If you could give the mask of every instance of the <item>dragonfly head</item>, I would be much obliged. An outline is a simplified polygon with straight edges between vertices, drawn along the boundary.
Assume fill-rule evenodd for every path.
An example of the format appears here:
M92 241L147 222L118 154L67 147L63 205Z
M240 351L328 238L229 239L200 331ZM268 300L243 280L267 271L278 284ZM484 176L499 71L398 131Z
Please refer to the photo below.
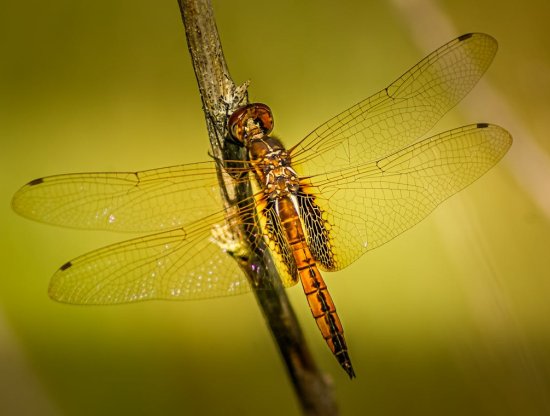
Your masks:
M259 103L252 103L237 109L230 117L228 123L228 128L232 137L238 142L245 145L247 140L254 137L261 137L269 135L273 129L274 122L271 110L267 105Z

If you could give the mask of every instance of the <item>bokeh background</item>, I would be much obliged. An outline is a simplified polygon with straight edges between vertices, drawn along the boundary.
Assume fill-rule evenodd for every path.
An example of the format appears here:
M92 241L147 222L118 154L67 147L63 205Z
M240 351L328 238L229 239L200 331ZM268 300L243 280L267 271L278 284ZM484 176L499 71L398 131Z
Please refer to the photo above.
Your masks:
M299 286L288 291L317 362L332 379L342 415L550 415L550 139L550 3L546 0L500 1L492 0L402 1L370 2L217 0L214 5L225 54L235 81L251 80L251 99L268 103L275 112L277 133L290 145L331 116L385 86L429 52L457 35L472 31L488 32L498 39L501 49L482 83L435 130L486 120L509 128L516 142L502 162L471 187L449 200L421 224L385 246L368 254L343 272L325 276L343 320L358 378L350 383L320 338ZM80 307L57 304L47 297L48 278L64 262L82 253L131 236L56 228L19 218L10 208L11 195L28 180L46 175L79 171L140 170L207 159L208 146L203 116L176 0L135 1L3 0L0 5L0 259L0 414L5 415L262 415L299 414L299 408L279 357L252 295L195 302L155 302L109 307Z

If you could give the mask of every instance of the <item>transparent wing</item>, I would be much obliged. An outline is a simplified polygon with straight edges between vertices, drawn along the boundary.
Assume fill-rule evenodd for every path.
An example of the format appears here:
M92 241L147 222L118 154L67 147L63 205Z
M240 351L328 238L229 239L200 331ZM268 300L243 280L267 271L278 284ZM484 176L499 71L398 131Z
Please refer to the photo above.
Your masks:
M323 225L309 225L308 242L315 259L326 259L320 262L325 270L338 270L347 266L367 251L382 245L421 221L443 201L476 180L499 161L511 146L512 138L506 130L494 125L476 124L452 130L421 141L376 161L347 169L329 172L310 178L311 186L306 187L314 196L314 201L322 211ZM328 229L328 237L323 237L316 229Z
M373 96L362 101L318 127L290 150L301 177L320 174L329 167L334 168L345 168L377 159L416 141L423 135L450 109L454 106L469 92L489 66L497 50L496 40L486 34L474 33L461 36L441 47L421 61L389 86Z
M63 265L53 276L50 284L49 293L52 298L61 302L77 304L112 304L154 299L184 300L205 298L245 293L250 289L246 278L233 258L221 249L219 245L213 240L211 232L213 224L225 222L223 214L216 214L191 225L187 230L181 228L130 240L102 248L77 258Z
M33 180L19 190L13 197L12 204L15 211L24 216L39 221L64 226L78 228L137 232L156 231L176 228L221 210L222 206L219 187L214 162L205 162L137 172L87 173L58 175Z

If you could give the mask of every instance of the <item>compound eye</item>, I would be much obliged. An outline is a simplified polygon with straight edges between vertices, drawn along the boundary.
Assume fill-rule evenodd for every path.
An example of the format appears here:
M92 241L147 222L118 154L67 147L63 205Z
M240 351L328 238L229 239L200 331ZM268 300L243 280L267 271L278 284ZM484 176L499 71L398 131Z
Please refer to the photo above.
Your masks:
M230 133L233 138L242 143L243 143L248 136L248 123L249 119L253 119L255 125L258 125L264 135L269 135L273 129L273 125L274 125L272 113L267 105L259 103L254 103L237 109L230 117L228 123L228 128Z
M265 135L269 135L272 131L274 126L274 122L272 113L270 109L267 105L260 103L253 104L254 108L254 119L259 123L260 127Z
M239 142L244 143L244 131L245 133L244 124L244 120L246 117L246 107L241 107L234 112L230 117L228 123L228 128L230 133L233 138Z

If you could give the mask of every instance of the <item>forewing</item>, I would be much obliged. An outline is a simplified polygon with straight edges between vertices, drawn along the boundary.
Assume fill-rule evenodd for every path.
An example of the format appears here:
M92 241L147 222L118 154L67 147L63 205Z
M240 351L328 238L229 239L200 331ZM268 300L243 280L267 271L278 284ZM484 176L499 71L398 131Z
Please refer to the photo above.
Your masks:
M499 161L511 146L512 138L506 130L494 125L476 124L452 130L421 141L377 161L344 170L337 170L310 178L310 186L305 187L315 196L314 201L322 211L323 225L328 231L328 244L314 232L309 232L308 243L315 258L329 258L319 264L326 270L337 270L347 266L367 251L382 245L421 221L443 201L476 180Z
M77 258L63 265L52 277L49 290L50 296L57 301L75 304L112 304L154 299L180 300L199 299L245 293L250 289L246 278L233 258L221 249L217 242L213 240L211 230L214 223L224 224L224 215L218 214L194 224L186 230L181 228L134 239L108 246Z
M423 135L450 109L454 106L469 92L489 66L497 50L497 42L487 34L475 33L461 36L441 47L421 61L389 86L378 93L362 101L318 127L291 149L292 157L302 177L320 174L328 168L344 168L372 161L404 147L416 141Z
M68 174L47 177L31 181L14 195L12 205L16 212L31 219L51 224L77 228L140 232L173 229L219 211L223 208L214 162L205 162L137 172L117 172Z

